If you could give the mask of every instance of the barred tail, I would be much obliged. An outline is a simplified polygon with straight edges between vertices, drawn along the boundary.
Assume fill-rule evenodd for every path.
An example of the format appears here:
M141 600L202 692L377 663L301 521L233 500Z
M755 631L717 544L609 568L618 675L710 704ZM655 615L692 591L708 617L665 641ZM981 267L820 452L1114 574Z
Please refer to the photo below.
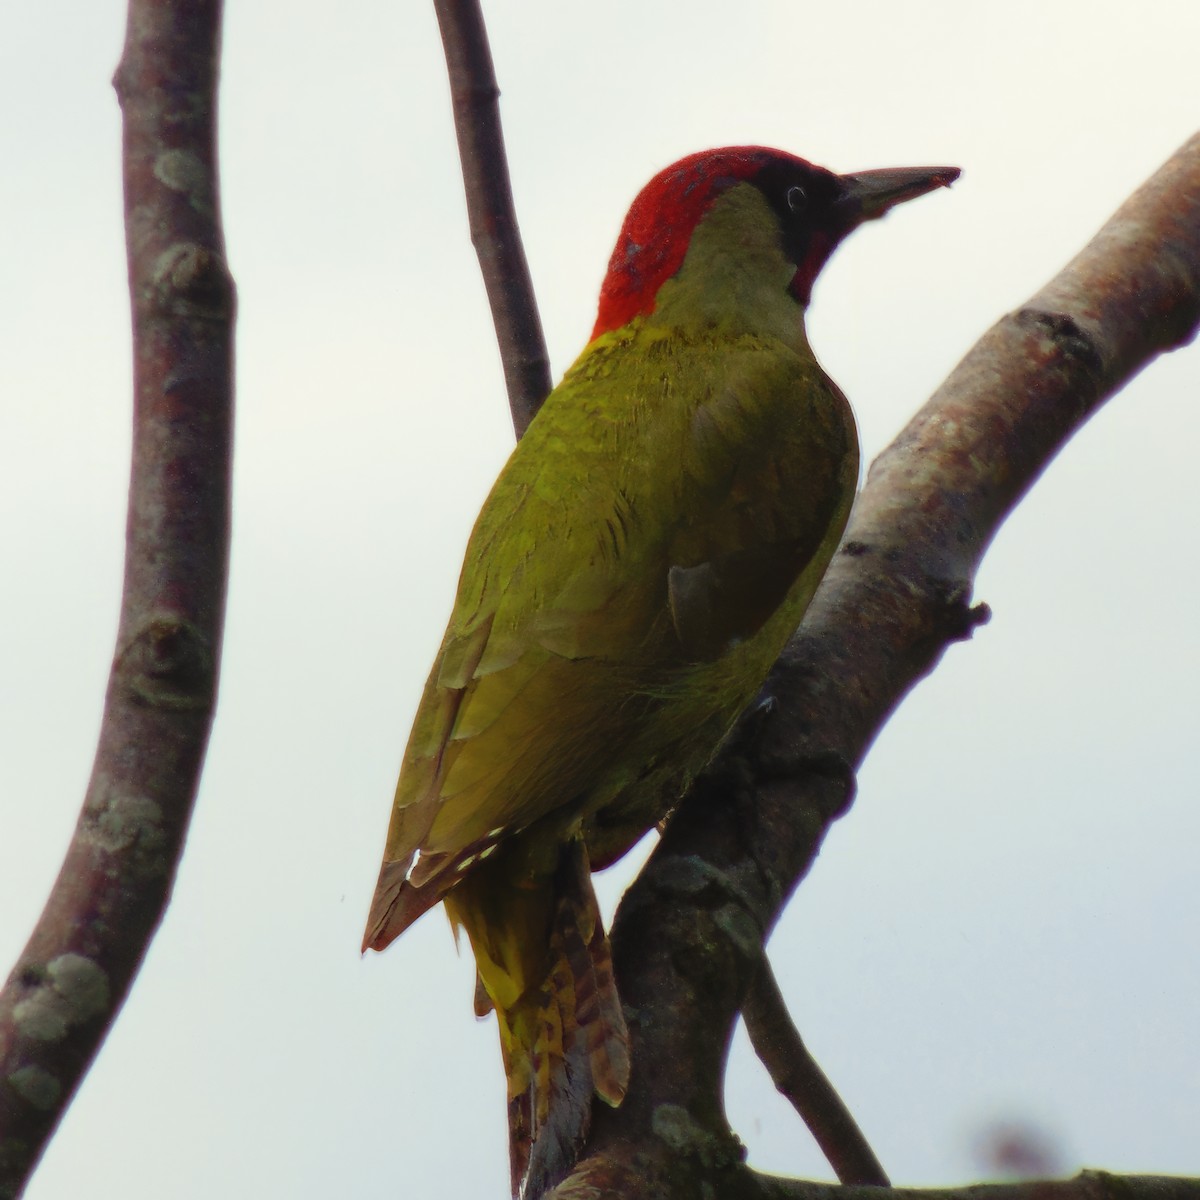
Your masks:
M614 982L609 944L599 913L582 840L565 847L555 876L550 937L550 968L540 985L527 988L507 1010L498 1007L504 1064L508 1080L510 1149L513 1195L535 1200L566 1176L574 1163L589 1129L593 1093L614 1107L620 1103L627 1089L630 1069L628 1034Z

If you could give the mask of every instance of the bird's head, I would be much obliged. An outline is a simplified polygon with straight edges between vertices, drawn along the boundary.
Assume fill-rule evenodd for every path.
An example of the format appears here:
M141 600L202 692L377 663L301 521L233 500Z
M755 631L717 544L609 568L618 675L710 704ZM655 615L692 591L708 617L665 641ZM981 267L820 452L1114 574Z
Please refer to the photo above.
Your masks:
M862 223L883 216L891 207L953 182L961 172L953 167L898 168L839 175L779 150L753 146L716 149L687 156L657 174L636 197L624 222L603 283L593 338L658 310L661 289L695 260L701 287L713 293L736 291L738 271L767 275L801 309L807 305L814 279L840 241Z

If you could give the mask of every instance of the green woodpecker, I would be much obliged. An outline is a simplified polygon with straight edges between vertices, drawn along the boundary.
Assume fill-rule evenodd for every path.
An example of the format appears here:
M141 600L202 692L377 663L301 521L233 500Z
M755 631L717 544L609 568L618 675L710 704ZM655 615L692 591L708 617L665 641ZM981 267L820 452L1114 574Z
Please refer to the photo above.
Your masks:
M798 624L843 533L858 479L858 446L851 410L810 349L803 321L814 279L840 241L858 225L958 177L955 168L895 169L839 176L784 152L737 146L691 155L658 174L633 201L609 265L591 340L544 405L502 470L471 534L450 621L410 734L363 946L381 950L438 900L469 938L478 967L477 1012L497 1011L508 1090L513 1190L534 1197L567 1173L587 1132L593 1095L619 1105L629 1080L628 1037L589 872L614 861L670 809L721 744Z

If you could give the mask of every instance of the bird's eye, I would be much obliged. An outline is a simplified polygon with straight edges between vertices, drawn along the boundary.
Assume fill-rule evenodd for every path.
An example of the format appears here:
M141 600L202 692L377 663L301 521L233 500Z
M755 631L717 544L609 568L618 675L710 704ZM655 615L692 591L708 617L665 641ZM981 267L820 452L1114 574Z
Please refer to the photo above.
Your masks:
M806 206L808 197L805 189L799 186L791 186L786 193L786 201L789 209L793 212L799 212Z

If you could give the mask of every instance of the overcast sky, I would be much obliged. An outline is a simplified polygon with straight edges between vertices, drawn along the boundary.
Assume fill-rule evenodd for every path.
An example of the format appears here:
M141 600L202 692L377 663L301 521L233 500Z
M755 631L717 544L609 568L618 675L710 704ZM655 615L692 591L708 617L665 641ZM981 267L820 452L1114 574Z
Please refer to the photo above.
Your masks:
M230 0L221 104L222 170L229 258L239 288L237 465L232 579L220 710L176 896L126 1008L28 1192L29 1200L121 1195L126 1200L504 1195L504 1087L494 1024L472 1018L472 971L438 910L381 956L357 953L400 757L421 683L440 639L470 522L512 443L502 379L466 224L439 38L427 3ZM1062 1167L1200 1173L1197 720L1196 446L1200 437L1200 353L1191 348L1154 364L1074 440L998 537L977 587L996 616L904 704L869 755L855 808L835 829L774 937L771 954L802 1029L898 1183L955 1183L982 1172L974 1147L996 1121L1032 1121L1057 1148ZM488 5L517 204L557 377L585 343L604 266L628 202L653 172L683 154L722 143L776 144L836 170L951 162L964 178L853 237L820 279L809 324L814 349L855 405L869 462L985 328L1042 284L1200 123L1195 61L1200 11L1194 0L842 3L527 2ZM118 609L130 416L128 326L119 172L119 113L109 82L120 52L124 15L118 0L49 0L5 9L0 132L0 509L4 570L0 599L0 962L14 961L58 868L90 768ZM731 1069L729 1110L755 1165L829 1178L803 1131L742 1045ZM621 866L601 881L610 909L629 875Z

